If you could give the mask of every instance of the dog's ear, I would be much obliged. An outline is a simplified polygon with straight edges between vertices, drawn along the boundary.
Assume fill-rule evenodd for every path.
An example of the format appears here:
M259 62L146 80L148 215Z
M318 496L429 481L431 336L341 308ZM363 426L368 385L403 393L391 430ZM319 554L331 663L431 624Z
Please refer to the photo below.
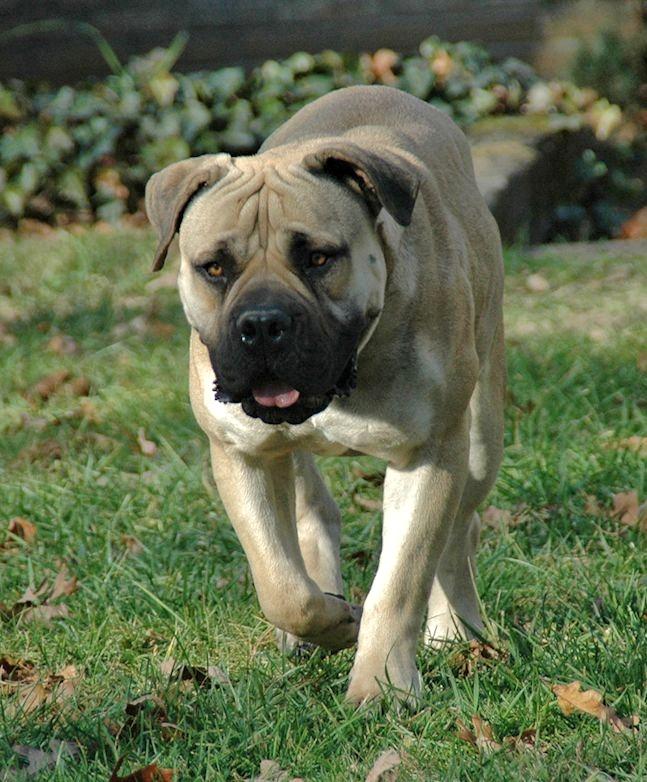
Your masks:
M391 152L379 154L367 150L357 144L341 139L327 144L320 149L306 155L302 164L311 171L321 171L359 190L367 202L372 212L376 215L382 207L402 226L409 226L420 183L420 177L413 165L403 158Z
M212 185L224 176L229 169L230 156L220 154L195 157L172 164L152 176L147 183L145 191L145 204L147 216L157 233L158 242L153 265L153 271L158 271L163 267L169 247L179 227L185 210L190 200L201 188Z

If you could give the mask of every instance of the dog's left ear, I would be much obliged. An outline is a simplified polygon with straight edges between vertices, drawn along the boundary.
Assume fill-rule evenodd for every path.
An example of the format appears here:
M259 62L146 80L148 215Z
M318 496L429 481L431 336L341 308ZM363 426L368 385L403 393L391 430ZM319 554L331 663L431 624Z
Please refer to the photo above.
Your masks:
M303 166L313 171L320 171L359 189L375 216L382 207L402 226L409 226L420 184L420 177L414 166L403 158L390 152L379 154L367 150L357 144L341 139L305 156Z
M163 267L169 247L179 227L185 210L190 200L200 189L214 184L224 176L229 168L230 155L214 154L192 158L172 164L152 176L147 183L145 193L145 204L147 216L157 233L158 243L152 269L156 272Z

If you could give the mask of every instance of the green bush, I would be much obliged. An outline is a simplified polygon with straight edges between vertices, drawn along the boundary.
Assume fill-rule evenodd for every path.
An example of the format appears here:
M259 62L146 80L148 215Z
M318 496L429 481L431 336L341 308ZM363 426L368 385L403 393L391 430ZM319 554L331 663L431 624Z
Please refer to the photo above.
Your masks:
M488 115L526 111L560 111L580 121L583 116L603 116L602 126L616 126L620 109L607 103L601 109L595 93L565 85L546 85L539 81L530 67L513 58L496 65L484 49L471 43L448 44L435 37L424 40L415 56L404 57L386 49L372 55L344 56L329 50L316 55L297 53L282 61L269 61L248 73L236 67L185 75L172 72L173 61L167 50L157 49L146 56L133 59L124 69L94 84L56 89L13 81L0 87L0 223L13 226L26 217L64 225L70 221L117 220L123 215L140 211L145 183L152 172L187 156L220 151L249 155L278 126L308 102L335 89L354 84L383 83L399 87L442 109L464 126Z

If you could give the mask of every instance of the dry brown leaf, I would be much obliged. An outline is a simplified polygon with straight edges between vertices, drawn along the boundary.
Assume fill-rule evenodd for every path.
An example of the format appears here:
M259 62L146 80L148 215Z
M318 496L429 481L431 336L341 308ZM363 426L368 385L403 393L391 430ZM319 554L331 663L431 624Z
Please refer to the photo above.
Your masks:
M303 782L302 778L294 778L290 781L288 772L281 769L279 764L275 760L263 759L260 763L260 772L258 777L248 778L247 782Z
M621 523L632 527L638 525L639 515L639 506L638 495L636 491L619 492L612 496L613 506L612 516L618 519Z
M0 679L0 692L4 683L6 689L16 692L16 702L10 706L9 712L13 714L28 714L34 711L44 704L60 704L72 697L80 680L80 676L75 666L71 665L66 666L56 674L51 674L41 678L32 663L21 666L14 666L5 680ZM4 662L9 662L5 657Z
M512 512L506 509L501 509L494 506L490 506L481 514L481 520L484 526L486 526L498 529L502 526L511 526L513 520L513 516Z
M379 471L367 472L358 465L353 465L351 468L351 472L354 476L375 486L381 486L384 482L384 473Z
M397 768L401 763L401 755L394 749L388 749L379 756L367 775L365 782L393 782L397 777L398 772Z
M199 686L203 686L216 683L227 685L231 683L228 675L224 670L217 666L210 666L206 667L186 665L177 662L172 658L168 658L160 663L160 670L163 675L185 682L195 683Z
M144 455L150 457L154 456L157 451L157 445L152 441L146 438L145 430L143 428L139 428L137 436L137 442L140 452Z
M617 449L622 449L634 452L641 456L647 456L647 437L636 435L618 440L610 444L610 447Z
M382 500L366 497L357 492L352 495L352 500L355 505L360 508L371 512L382 511Z
M44 686L40 683L27 685L19 689L17 695L17 701L13 708L9 710L10 714L22 714L26 715L31 713L47 702L48 696L48 692Z
M550 290L550 283L543 275L536 273L528 275L525 281L526 288L533 293L543 293Z
M61 459L63 454L63 449L61 445L58 441L51 439L34 443L22 449L18 454L17 461L26 461L32 463L57 461Z
M54 372L44 377L34 385L30 396L34 398L38 398L44 401L48 400L51 396L57 392L69 378L70 374L69 370L63 369Z
M29 586L21 597L10 608L0 603L0 618L11 619L19 616L23 621L42 621L48 624L52 619L61 618L67 618L69 614L68 606L52 603L58 598L71 595L77 588L77 577L69 578L67 570L64 566L57 575L51 590L46 579L35 589Z
M627 220L621 227L621 238L624 239L634 240L647 238L647 207L642 207Z
M91 386L91 382L86 376L79 376L72 379L65 387L72 395L80 397L86 397L90 394Z
M518 736L508 736L503 739L503 744L515 750L533 750L537 749L536 736L536 729L532 728L524 731Z
M13 542L11 538L16 538L21 540L28 545L33 543L37 536L37 529L34 523L23 517L15 517L9 521L7 532L8 532L8 537L4 544L0 545L0 549L5 549L12 548Z
M151 764L135 771L123 777L117 775L120 768L123 763L124 758L121 758L117 763L111 775L109 782L172 782L175 773L173 769L167 769L159 767L156 763Z
M47 349L52 352L58 355L72 355L79 352L79 347L77 342L71 337L67 335L56 334L47 342Z
M69 617L69 609L65 604L57 605L52 605L45 603L41 605L25 608L20 614L22 622L41 622L48 625L53 619L65 619Z
M121 542L131 556L139 556L144 550L144 546L138 538L132 535L126 534L121 534Z
M487 664L500 659L504 655L499 650L487 643L474 639L469 642L469 646L465 649L463 649L452 656L450 663L455 670L457 675L462 676L470 676L483 663Z
M481 719L479 715L473 715L472 718L473 731L468 728L460 721L458 721L459 731L459 738L469 742L479 749L487 753L501 749L502 745L495 741L491 727L487 722Z
M591 516L598 517L604 515L604 511L599 504L597 499L594 495L588 494L585 497L585 501L584 510L586 514Z
M8 656L0 657L0 689L3 683L10 684L15 684L33 681L35 676L35 665L29 661Z
M12 750L26 761L28 765L21 768L28 777L35 776L45 769L50 769L54 768L58 765L62 765L62 761L71 758L76 758L80 753L80 748L77 744L67 741L60 741L52 739L49 743L50 751L24 745L13 745Z
M638 717L634 715L628 718L620 718L613 708L604 704L602 694L592 689L583 691L580 682L576 680L566 685L552 685L551 690L556 695L558 706L567 717L577 711L586 713L597 718L602 722L610 724L615 732L621 732L629 730L638 725Z
M77 588L78 580L76 576L69 577L68 571L66 567L62 567L60 571L57 573L52 590L47 599L48 602L53 601L63 596L68 596L74 593Z

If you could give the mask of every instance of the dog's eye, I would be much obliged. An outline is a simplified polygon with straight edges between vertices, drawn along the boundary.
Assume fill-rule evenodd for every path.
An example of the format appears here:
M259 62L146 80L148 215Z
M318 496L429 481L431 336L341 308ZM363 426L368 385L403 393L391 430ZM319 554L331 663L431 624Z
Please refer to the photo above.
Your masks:
M310 254L309 262L311 267L319 268L325 266L331 259L332 261L332 256L320 251L315 251Z
M221 278L224 274L224 270L222 266L216 262L210 262L202 267L207 275L213 278Z

